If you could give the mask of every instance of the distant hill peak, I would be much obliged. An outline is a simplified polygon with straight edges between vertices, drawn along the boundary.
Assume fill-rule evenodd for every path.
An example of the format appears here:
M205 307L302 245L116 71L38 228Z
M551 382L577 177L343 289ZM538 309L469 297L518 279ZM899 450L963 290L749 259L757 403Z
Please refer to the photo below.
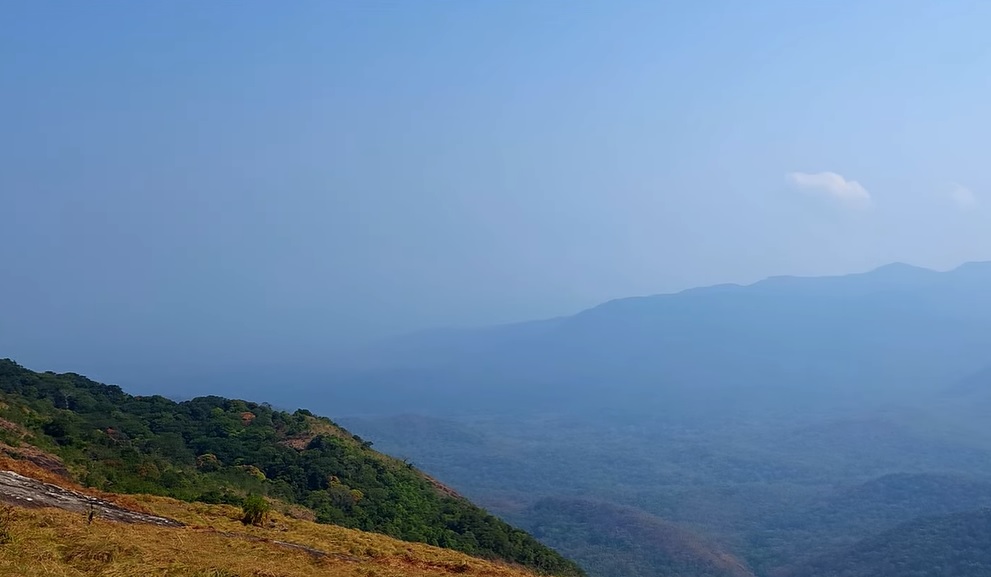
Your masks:
M991 270L991 261L970 261L962 264L952 270Z
M864 272L835 275L806 276L790 275L775 275L749 284L725 283L690 288L675 292L613 299L577 314L581 315L594 311L614 311L636 306L641 303L672 299L685 299L695 297L716 297L724 295L775 294L796 291L802 293L838 296L852 296L904 287L909 288L916 283L940 278L945 273L901 262L895 262ZM963 265L956 270L971 270ZM991 263L988 268L991 273Z
M880 266L867 273L861 273L864 274L878 273L885 272L920 271L927 273L936 272L931 269L926 268L898 261Z

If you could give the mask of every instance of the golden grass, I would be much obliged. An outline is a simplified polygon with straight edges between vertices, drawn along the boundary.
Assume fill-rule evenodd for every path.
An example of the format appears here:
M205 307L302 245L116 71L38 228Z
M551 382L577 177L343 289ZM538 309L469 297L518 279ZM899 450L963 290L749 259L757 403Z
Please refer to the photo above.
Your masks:
M89 526L85 515L50 508L36 509L12 508L7 527L8 541L0 544L0 576L35 577L45 576L72 577L346 577L434 577L456 575L487 577L533 577L531 573L515 567L477 559L453 551L395 540L385 536L314 523L272 511L265 527L246 527L239 521L240 509L222 505L192 504L155 496L135 495L120 499L145 511L174 518L190 525L184 528L166 528L149 525L128 525L97 519ZM324 552L327 556L318 556L276 542L299 544Z
M29 509L3 506L0 516L0 548L0 576L5 577L314 577L436 577L456 574L481 577L533 577L533 573L512 566L473 558L450 550L396 540L385 536L311 522L304 517L313 515L310 511L276 502L265 527L244 526L240 521L241 510L232 506L182 502L174 499L144 495L121 495L88 489L31 462L0 455L0 470L11 470L23 475L107 500L129 509L176 519L189 526L182 528L122 524L98 519L87 525L86 515L51 508ZM295 544L321 551L327 555L317 556L276 542Z

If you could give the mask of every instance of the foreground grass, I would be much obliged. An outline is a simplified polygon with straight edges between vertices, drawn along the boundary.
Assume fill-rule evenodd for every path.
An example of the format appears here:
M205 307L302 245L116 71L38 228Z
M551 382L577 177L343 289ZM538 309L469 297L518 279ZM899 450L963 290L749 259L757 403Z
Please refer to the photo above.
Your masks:
M396 540L385 536L317 523L304 519L305 510L291 510L275 502L276 511L271 512L263 527L245 526L240 522L240 510L231 506L188 503L167 498L139 495L117 496L101 492L100 496L129 508L177 519L189 525L182 528L121 524L96 518L91 525L83 514L48 508L34 509L6 506L0 507L0 576L117 577L338 577L436 577L454 574L483 577L533 577L532 573L506 565L473 558L454 551ZM77 490L81 488L22 461L0 458L0 466ZM309 547L324 554L317 555L287 544Z
M165 503L149 498L149 509L167 513L184 521L204 523L178 529L141 525L129 525L97 520L88 525L84 515L53 509L7 508L8 517L0 534L0 575L8 576L195 577L287 577L329 576L396 577L400 576L423 577L455 574L498 577L526 577L532 573L429 546L405 543L382 536L273 515L271 528L246 528L231 518L223 507L193 507L187 512L182 503ZM302 544L329 554L319 557L302 550L288 548L275 541Z

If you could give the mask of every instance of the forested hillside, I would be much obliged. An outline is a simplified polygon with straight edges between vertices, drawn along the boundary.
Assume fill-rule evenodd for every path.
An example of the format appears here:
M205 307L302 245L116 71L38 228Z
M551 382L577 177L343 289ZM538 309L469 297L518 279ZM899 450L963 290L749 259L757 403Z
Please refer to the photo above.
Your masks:
M464 493L539 537L598 577L667 571L678 562L678 577L712 574L711 566L686 563L685 550L666 550L659 544L690 543L703 545L697 550L730 554L760 577L776 577L779 571L843 548L917 518L974 510L991 504L990 448L971 435L928 425L945 422L964 424L958 412L936 415L908 410L881 415L861 413L847 418L827 418L798 414L792 420L726 421L722 425L691 428L656 419L543 415L527 419L444 419L406 416L390 419L356 418L344 420L351 429L379 440L378 446L398 456L413 458L419 466L454 483ZM971 426L987 428L985 414Z
M140 397L127 394L118 387L100 384L76 374L35 373L9 360L0 360L0 438L13 454L25 453L16 449L25 443L46 449L62 458L73 476L87 486L117 492L157 494L212 503L241 503L248 495L264 495L312 509L317 520L508 561L553 574L580 575L580 569L521 530L516 529L460 497L406 463L380 455L366 442L331 422L301 409L291 414L266 405L217 397L203 397L179 403L160 396Z
M590 500L548 498L535 503L524 515L529 521L528 527L538 537L577 561L591 573L603 577L619 577L657 575L704 577L755 577L745 563L728 551L698 535L638 510Z
M887 475L850 488L842 489L806 507L782 511L763 520L761 530L753 533L754 538L749 544L753 560L761 567L787 566L801 560L832 555L838 550L916 519L973 511L983 506L991 506L991 481L945 474L903 474Z
M986 577L991 571L991 509L916 520L860 542L846 550L831 552L789 573L789 577L893 577Z

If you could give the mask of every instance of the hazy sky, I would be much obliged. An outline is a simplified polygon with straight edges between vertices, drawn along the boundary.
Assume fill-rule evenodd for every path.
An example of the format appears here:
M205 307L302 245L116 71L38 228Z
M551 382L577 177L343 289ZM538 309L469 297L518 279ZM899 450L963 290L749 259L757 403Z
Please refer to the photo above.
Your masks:
M426 326L501 322L565 314L610 298L784 274L822 274L859 271L896 260L938 268L991 258L991 41L991 1L521 1L53 2L23 0L4 3L0 27L0 354L40 368L94 370L154 363L313 359L335 344Z

